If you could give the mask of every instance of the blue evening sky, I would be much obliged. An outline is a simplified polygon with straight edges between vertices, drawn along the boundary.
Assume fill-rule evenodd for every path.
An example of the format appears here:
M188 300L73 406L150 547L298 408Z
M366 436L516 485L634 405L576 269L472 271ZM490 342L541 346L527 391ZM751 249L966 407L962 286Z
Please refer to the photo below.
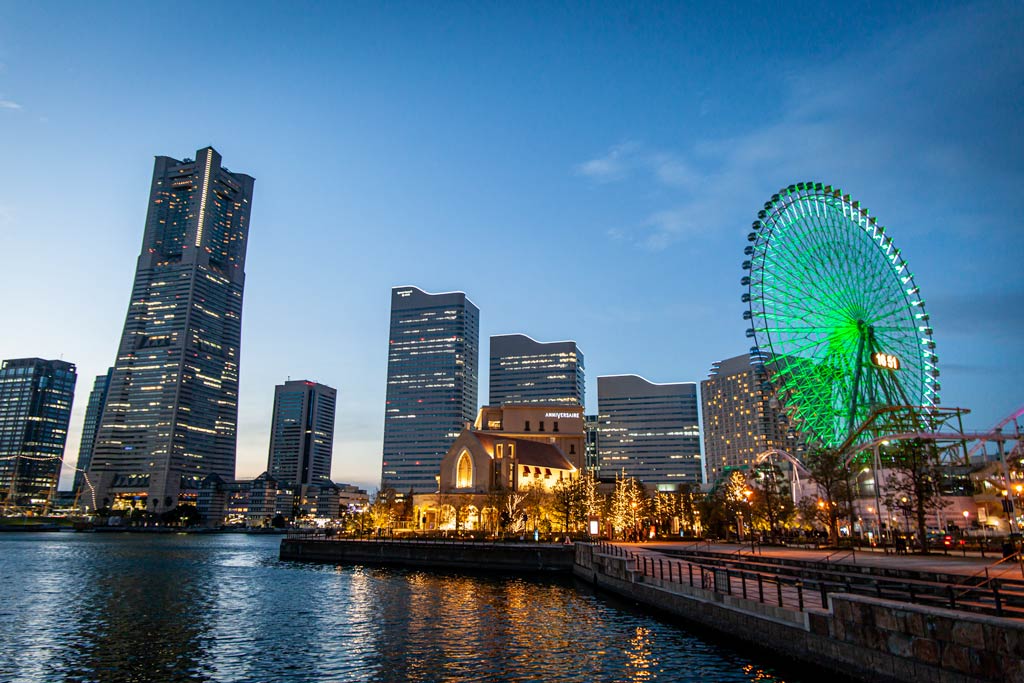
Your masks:
M1021 404L1024 291L1020 218L1024 212L1024 5L1018 2L942 3L422 3L130 3L12 2L0 1L0 357L62 357L77 364L80 373L67 455L73 463L91 380L114 361L140 243L154 155L185 157L210 144L222 153L226 167L256 177L243 322L238 474L251 477L265 469L273 386L289 377L322 381L339 389L334 478L373 486L379 479L391 286L411 283L429 291L465 290L481 309L481 337L520 331L540 340L576 339L586 355L588 409L596 410L596 376L634 372L655 381L699 381L714 360L746 352L740 281L746 232L762 203L785 184L813 179L841 186L880 218L911 265L931 313L942 371L943 403L972 408L968 427L987 428ZM481 348L481 400L487 397L487 341Z

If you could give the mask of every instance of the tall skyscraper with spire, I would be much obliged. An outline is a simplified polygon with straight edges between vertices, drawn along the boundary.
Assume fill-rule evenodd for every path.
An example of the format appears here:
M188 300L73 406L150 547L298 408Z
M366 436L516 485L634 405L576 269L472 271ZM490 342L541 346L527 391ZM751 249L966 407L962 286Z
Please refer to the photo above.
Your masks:
M141 507L161 513L191 499L201 479L212 473L233 479L235 466L239 357L245 260L254 178L223 168L221 157L211 146L197 151L195 160L156 156L143 240L126 319L89 470L90 491L82 494L79 505L110 508Z
M415 287L393 287L392 295L382 473L382 482L404 495L410 488L416 493L436 491L440 461L466 424L474 421L477 409L478 383L479 309L461 292L431 294Z

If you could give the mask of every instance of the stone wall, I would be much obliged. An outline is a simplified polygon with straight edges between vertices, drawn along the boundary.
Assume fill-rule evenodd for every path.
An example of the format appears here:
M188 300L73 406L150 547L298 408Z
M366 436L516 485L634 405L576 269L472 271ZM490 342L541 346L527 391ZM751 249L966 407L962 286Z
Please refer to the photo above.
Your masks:
M350 564L368 564L517 573L522 572L571 572L573 565L572 546L542 544L458 543L386 540L375 541L310 538L284 538L280 547L280 559L287 560Z
M577 545L574 574L593 584L662 611L809 664L868 681L927 681L931 683L976 683L980 681L1000 681L1024 683L1024 623L1017 620L997 618L853 595L831 594L828 610L815 609L799 612L687 584L670 583L642 575L631 558L603 554L597 546Z

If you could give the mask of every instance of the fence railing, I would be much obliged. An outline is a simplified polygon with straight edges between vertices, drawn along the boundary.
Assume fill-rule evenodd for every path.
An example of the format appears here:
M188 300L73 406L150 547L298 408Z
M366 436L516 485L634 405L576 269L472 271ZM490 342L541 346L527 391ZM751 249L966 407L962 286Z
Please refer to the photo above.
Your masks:
M674 584L685 585L801 611L814 608L828 609L828 595L835 593L858 594L892 600L1002 616L1024 616L1024 581L1019 591L1008 594L1005 584L995 578L975 586L934 582L906 582L871 579L857 584L851 580L824 580L739 568L722 564L712 565L646 553L639 553L605 542L596 544L601 553L634 560L636 571L644 578L656 579L670 587Z

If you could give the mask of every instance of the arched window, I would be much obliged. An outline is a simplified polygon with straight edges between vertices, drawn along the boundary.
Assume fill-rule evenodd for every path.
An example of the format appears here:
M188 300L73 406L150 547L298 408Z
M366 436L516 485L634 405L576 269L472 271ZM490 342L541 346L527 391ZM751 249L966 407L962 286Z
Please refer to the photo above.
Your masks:
M456 488L472 488L473 484L473 466L472 459L468 451L464 450L461 454L458 461L456 471Z

